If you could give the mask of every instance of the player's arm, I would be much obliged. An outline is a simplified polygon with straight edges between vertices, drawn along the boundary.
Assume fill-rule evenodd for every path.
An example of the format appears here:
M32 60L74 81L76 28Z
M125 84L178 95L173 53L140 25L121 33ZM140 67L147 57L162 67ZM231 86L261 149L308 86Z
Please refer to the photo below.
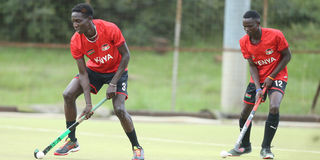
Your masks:
M260 83L260 79L258 70L256 65L251 58L248 58L247 60L249 64L249 69L250 73L255 85L256 89L257 89L261 88Z
M130 53L126 43L125 42L120 46L119 45L118 50L122 57L117 71L109 84L109 86L107 90L107 98L112 98L116 95L116 91L117 87L116 85L118 81L121 77L123 73L127 67L130 59Z
M264 96L262 94L262 92L260 84L260 80L259 73L258 69L256 65L251 58L248 58L247 60L249 64L249 69L250 73L255 85L257 93L256 95L256 99L257 101L258 97Z
M92 108L92 104L91 100L89 79L84 58L83 57L76 60L79 72L79 76L80 84L83 89L84 96L86 104L86 106L83 111L81 115L81 116L86 115L87 120L93 114L90 112Z
M269 76L265 79L264 84L265 85L268 87L271 87L273 81L272 79L276 77L279 72L285 68L285 67L289 62L291 58L291 53L289 48L287 48L285 49L280 52L281 54L281 59L278 65L277 66Z

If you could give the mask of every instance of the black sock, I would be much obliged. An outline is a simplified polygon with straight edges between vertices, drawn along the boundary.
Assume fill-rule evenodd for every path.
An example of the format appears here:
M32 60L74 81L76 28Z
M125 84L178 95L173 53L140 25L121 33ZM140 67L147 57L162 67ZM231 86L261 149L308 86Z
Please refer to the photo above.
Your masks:
M75 138L75 133L76 127L75 129L71 131L68 135L68 136L72 142L76 142L77 140L76 136ZM68 128L77 121L66 121L66 124L67 128Z
M139 147L140 146L138 142L135 130L134 128L133 131L126 133L132 145L132 147L137 146Z
M242 143L241 143L243 147L251 146L250 145L250 135L252 123L251 122L242 140ZM240 131L241 131L246 121L246 119L244 119L240 118L239 121Z
M269 113L267 120L265 124L265 128L264 137L262 145L263 148L268 147L270 147L272 141L277 129L279 122L279 113L275 114L273 114Z

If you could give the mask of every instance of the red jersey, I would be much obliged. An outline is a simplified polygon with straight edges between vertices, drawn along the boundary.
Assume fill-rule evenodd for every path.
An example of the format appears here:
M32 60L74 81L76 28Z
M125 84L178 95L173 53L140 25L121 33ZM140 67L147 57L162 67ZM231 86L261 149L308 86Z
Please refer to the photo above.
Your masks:
M119 28L113 23L98 19L94 19L93 22L96 28L97 34L96 41L92 42L88 41L84 34L74 33L71 39L70 46L72 56L76 59L82 58L85 54L89 58L86 64L88 68L96 72L103 73L111 73L116 72L120 63L122 57L118 50L118 47L124 44L125 40Z
M243 36L240 40L240 45L242 54L245 59L251 58L256 65L258 70L260 79L260 83L263 83L265 79L269 76L279 63L282 57L280 52L289 47L288 43L283 34L280 30L273 29L269 28L261 28L262 33L260 42L257 44L252 44L248 35ZM288 78L287 67L279 72L275 78L275 80L282 80L286 82ZM251 76L250 82L254 82Z

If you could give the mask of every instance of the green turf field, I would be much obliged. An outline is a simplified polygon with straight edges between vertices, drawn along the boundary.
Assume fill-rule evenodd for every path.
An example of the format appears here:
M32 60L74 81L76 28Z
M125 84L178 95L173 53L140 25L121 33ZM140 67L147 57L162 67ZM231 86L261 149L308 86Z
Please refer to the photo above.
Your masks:
M227 150L232 148L239 134L238 128L236 123L224 122L220 124L199 124L177 123L160 123L140 122L135 123L136 130L141 144L144 147L146 160L216 160L221 159L219 153L223 150ZM9 115L1 114L0 119L0 135L1 139L0 150L0 160L29 160L33 159L33 152L35 148L43 149L65 130L64 125L64 119L62 115L58 116L33 116ZM44 159L57 160L129 160L132 155L129 141L124 133L118 121L104 120L95 118L79 125L77 133L81 148L79 152L63 157L57 157L53 156L53 152L61 143L51 150ZM273 142L274 147L273 151L277 159L284 160L314 160L319 159L320 153L320 132L319 128L305 128L280 126ZM240 157L229 157L226 159L243 160L255 160L260 159L259 154L263 133L263 127L260 125L255 125L252 129L252 136L253 152L247 155Z

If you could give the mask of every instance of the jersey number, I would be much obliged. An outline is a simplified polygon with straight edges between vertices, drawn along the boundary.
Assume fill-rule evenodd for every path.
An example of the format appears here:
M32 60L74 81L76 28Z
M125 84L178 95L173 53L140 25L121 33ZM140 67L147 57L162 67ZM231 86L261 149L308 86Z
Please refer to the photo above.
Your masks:
M276 86L282 88L282 85L284 83L280 80L276 80L274 81Z
M123 82L122 85L122 90L125 91L126 89L126 83Z

